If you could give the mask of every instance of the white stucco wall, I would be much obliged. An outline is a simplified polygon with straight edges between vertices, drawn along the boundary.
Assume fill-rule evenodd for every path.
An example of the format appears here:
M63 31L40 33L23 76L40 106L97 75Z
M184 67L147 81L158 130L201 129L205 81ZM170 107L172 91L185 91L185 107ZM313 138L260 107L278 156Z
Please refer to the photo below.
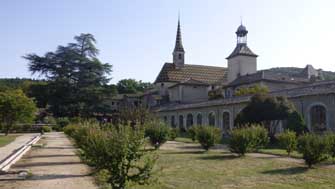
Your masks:
M257 59L256 57L244 56L237 56L228 60L228 82L230 82L234 80L240 75L240 76L248 74L256 73L257 69Z

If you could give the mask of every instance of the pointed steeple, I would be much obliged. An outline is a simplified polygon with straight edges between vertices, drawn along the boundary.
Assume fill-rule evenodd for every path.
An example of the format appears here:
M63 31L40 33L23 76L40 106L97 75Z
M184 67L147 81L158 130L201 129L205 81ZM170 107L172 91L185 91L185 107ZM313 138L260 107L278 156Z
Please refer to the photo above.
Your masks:
M178 22L176 38L175 47L173 53L173 62L177 69L184 66L184 56L185 52L182 43L181 30L180 23L180 19L178 16Z
M184 49L182 43L181 29L180 26L180 20L178 17L178 23L177 30L176 39L174 51L176 52L177 51L184 52Z

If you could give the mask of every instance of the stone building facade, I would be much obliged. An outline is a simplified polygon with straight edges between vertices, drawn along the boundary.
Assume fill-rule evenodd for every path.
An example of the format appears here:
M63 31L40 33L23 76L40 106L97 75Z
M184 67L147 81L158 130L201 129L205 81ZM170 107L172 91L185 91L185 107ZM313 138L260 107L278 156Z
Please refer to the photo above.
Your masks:
M247 44L247 36L248 32L245 26L241 24L236 31L237 41L236 47L231 54L227 57L228 67L217 67L202 65L185 64L185 53L182 41L180 22L178 21L177 33L175 47L173 53L173 62L164 64L155 81L155 89L142 95L142 99L160 99L159 103L152 101L149 107L165 122L173 127L177 127L186 129L194 125L212 125L221 128L223 133L231 130L234 126L234 120L239 112L244 108L249 101L251 96L236 96L235 93L238 89L257 85L262 86L266 86L269 90L269 94L275 96L284 96L293 102L298 112L302 115L306 122L309 130L314 131L335 131L335 81L322 79L322 70L316 70L310 65L300 69L299 73L294 74L290 73L277 72L272 70L257 70L257 55L251 51ZM214 99L209 95L214 93L220 97Z

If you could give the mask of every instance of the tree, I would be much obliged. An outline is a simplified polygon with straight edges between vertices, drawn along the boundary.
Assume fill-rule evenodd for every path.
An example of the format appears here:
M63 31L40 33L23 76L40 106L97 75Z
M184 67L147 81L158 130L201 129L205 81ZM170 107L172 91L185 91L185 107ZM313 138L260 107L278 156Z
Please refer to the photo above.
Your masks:
M134 79L121 79L117 84L117 88L119 93L122 94L134 94L139 92L143 92L147 89L152 88L152 84L148 82L137 81Z
M288 155L289 157L291 153L291 152L295 150L296 150L297 146L297 140L296 133L292 131L288 130L284 131L286 132L281 133L278 137L279 142L282 148L283 148L287 151Z
M255 85L250 87L239 88L235 93L236 96L253 95L258 94L266 94L270 91L269 90L267 86Z
M23 90L6 90L8 91L0 92L0 123L3 127L5 133L8 134L10 130L15 124L20 123L27 123L33 121L37 109L33 100L27 97L22 91Z
M289 114L287 120L286 129L293 131L298 135L302 135L304 133L308 132L308 130L305 122L302 116L297 111L293 111L293 112Z
M70 43L66 46L59 46L55 52L48 52L43 56L39 56L35 54L29 54L23 57L29 61L29 70L34 74L38 74L44 77L48 81L47 86L49 111L51 111L56 117L67 117L81 116L88 117L98 112L105 94L105 89L109 80L108 76L111 72L112 65L105 63L101 63L97 56L99 51L95 46L96 41L93 35L89 34L82 34L75 37L75 43Z
M267 95L261 94L253 96L248 104L236 117L235 122L238 125L245 125L249 123L255 123L260 124L264 126L268 129L270 137L273 139L278 125L281 120L286 120L291 113L295 110L294 105L284 97L274 97Z

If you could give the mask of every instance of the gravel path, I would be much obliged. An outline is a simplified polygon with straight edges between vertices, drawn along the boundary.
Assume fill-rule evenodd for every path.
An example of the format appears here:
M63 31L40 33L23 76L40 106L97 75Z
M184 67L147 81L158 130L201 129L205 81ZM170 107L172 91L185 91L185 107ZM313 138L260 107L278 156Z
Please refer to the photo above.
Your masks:
M9 189L96 189L97 187L94 183L93 178L88 175L90 171L89 167L82 163L79 158L75 153L75 149L67 137L62 133L48 133L41 139L39 143L47 144L43 147L35 147L29 152L16 164L12 167L11 171L28 170L33 175L24 179L17 174L7 175L0 175L0 188Z

